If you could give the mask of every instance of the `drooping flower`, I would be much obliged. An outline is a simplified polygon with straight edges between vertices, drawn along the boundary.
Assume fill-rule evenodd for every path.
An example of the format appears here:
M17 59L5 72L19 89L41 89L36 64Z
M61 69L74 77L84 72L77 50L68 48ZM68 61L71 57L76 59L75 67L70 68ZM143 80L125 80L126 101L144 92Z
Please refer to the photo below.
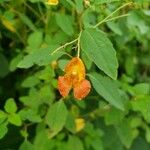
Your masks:
M59 1L57 0L48 0L47 3L49 5L57 5Z
M85 97L89 94L91 87L91 85L89 81L85 79L85 67L81 59L77 57L75 57L66 65L65 70L65 75L58 78L58 89L60 93L63 97L66 97L69 93L72 88L73 88L74 97L79 100L83 99Z

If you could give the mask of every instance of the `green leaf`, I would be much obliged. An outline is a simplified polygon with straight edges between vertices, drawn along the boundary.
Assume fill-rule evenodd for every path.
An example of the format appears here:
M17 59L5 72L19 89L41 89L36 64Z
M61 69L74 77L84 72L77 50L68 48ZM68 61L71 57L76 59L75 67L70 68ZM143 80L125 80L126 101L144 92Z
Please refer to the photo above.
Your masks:
M139 95L146 95L150 94L150 84L148 83L138 83L140 84L136 84L133 88L134 92L136 96Z
M133 110L136 111L141 112L141 113L146 121L150 123L150 96L146 96L144 97L140 97L133 101L131 103Z
M75 119L73 115L70 113L68 113L67 120L66 121L65 128L71 132L71 133L75 133L76 131Z
M7 100L4 107L6 112L11 113L15 113L17 111L17 107L15 102L14 99L11 98Z
M149 27L148 26L143 19L143 18L140 11L132 11L128 17L127 20L128 24L127 24L129 28L133 29L131 28L133 27L137 28L138 26L138 28L141 33L141 34L145 34L149 31Z
M120 122L120 123L116 128L118 134L123 144L128 148L130 148L134 139L138 136L138 130L136 128L132 128L130 124L130 120L128 119L124 120L126 119L122 120L122 122Z
M46 121L52 131L57 132L59 132L64 126L66 122L68 111L67 113L67 109L63 101L64 100L61 100L55 103L50 107L46 116Z
M150 144L150 128L147 126L146 125L145 132L146 130L145 137L148 143L149 142Z
M22 122L19 114L10 114L8 118L8 121L12 124L17 126L21 126Z
M102 31L96 29L88 28L83 31L81 35L81 46L82 50L86 53L89 58L91 58L96 65L109 76L113 79L115 79L117 78L117 74L118 62L117 63L116 53L113 47L111 42L110 41Z
M34 146L35 150L50 150L55 149L56 143L56 141L49 138L48 131L49 130L43 129L42 130L38 130L34 139Z
M82 142L78 137L74 136L70 136L68 142L67 146L67 150L84 150L83 143Z
M41 43L42 45L43 37L43 33L39 31L37 31L32 33L31 33L28 38L28 41L27 41L30 48L36 48L40 47Z
M4 123L7 118L7 115L4 111L0 110L0 124Z
M30 122L37 123L41 122L42 120L39 114L38 115L34 109L22 109L19 113L20 116L22 120L29 120Z
M85 52L83 52L82 55L83 62L84 62L87 69L89 70L92 66L92 62L90 58L89 58Z
M72 19L71 16L70 16L63 14L57 14L56 17L56 21L58 25L66 34L71 36L71 34L72 36L74 32L72 20L70 19Z
M24 14L19 13L19 16L23 23L27 25L31 30L36 31L37 30L35 26L28 16L27 16Z
M58 65L61 70L64 71L65 67L69 61L70 60L64 59L62 59L58 61Z
M22 60L23 57L22 54L20 54L18 55L12 59L9 66L9 70L11 71L15 71L17 68L18 63Z
M117 34L121 36L123 34L121 30L122 29L120 29L118 24L114 22L107 22L107 26L116 34Z
M110 111L106 112L105 117L105 118L106 125L115 125L122 121L122 120L124 117L124 112L121 111L117 109L112 107Z
M83 6L83 2L84 4L83 0L78 1L80 0L75 0L76 7L76 11L77 9L78 13L81 13L82 12L84 7Z
M0 125L0 139L1 139L5 136L8 131L7 127L5 123L1 124Z
M100 95L107 101L111 104L117 108L120 108L118 109L124 110L124 105L123 98L120 96L119 89L116 84L115 81L112 80L107 77L103 77L102 75L95 73L94 73L90 75L89 76L92 82L94 88L98 93Z
M41 82L39 80L37 77L33 76L30 76L24 80L21 85L23 87L33 87Z
M19 149L20 150L34 150L34 147L33 146L29 141L25 140L21 145Z
M17 67L22 68L29 68L33 66L35 64L39 65L40 66L46 65L53 61L54 60L56 60L64 54L63 52L58 52L52 55L50 55L52 52L56 47L57 46L50 46L52 47L44 48L39 49L32 53L24 57L23 60L20 61Z
M4 111L0 110L0 119L6 118L7 115L6 114Z

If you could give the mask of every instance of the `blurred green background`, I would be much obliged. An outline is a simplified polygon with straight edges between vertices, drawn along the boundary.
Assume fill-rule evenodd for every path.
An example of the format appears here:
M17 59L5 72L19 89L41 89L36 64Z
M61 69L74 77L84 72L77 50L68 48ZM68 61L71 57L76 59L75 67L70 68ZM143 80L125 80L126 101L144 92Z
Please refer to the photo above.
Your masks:
M52 56L50 55L53 50L60 46L77 38L80 30L92 27L105 18L115 10L125 4L131 2L130 0L123 1L119 0L60 0L57 6L48 5L45 0L0 0L0 150L150 150L150 0L137 0L116 12L113 16L119 18L103 22L98 28L104 32L112 43L116 51L119 64L118 73L118 79L114 81L108 78L99 77L100 81L96 83L92 82L92 89L90 93L84 100L80 101L75 100L71 93L63 101L57 89L57 80L58 76L63 75L63 70L66 63L70 60L70 56L76 56L76 44L74 43ZM106 77L81 49L81 57L85 64L87 73L96 72ZM107 100L107 96L116 101L119 99L123 100L124 110L119 109L113 105ZM102 82L104 85L104 91L96 88L96 84L100 86ZM124 17L117 17L124 15Z

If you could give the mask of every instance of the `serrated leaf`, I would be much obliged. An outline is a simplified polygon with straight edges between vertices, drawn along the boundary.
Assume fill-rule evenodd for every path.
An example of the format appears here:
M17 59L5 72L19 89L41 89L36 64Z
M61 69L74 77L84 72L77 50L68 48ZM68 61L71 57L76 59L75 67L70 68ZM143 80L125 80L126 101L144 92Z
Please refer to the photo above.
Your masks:
M8 121L12 124L17 126L21 126L22 122L19 114L10 114L8 118Z
M110 41L102 31L96 29L88 28L83 31L81 35L81 46L82 50L86 53L88 57L92 59L92 60L98 67L100 69L106 73L109 76L113 79L116 79L117 77L117 72L118 64L116 56L116 53L113 47L111 42Z
M15 102L14 99L11 98L7 100L4 107L6 112L11 113L15 113L17 111L17 107Z
M30 122L37 123L41 122L42 120L39 114L38 115L34 109L22 109L19 113L20 116L22 120L29 120Z
M105 77L99 74L95 73L92 74L88 76L90 77L90 78L93 85L93 86L99 95L101 95L104 99L117 108L122 109L120 110L124 110L124 104L123 99L120 95L119 90L115 82L115 81L112 80L107 77Z

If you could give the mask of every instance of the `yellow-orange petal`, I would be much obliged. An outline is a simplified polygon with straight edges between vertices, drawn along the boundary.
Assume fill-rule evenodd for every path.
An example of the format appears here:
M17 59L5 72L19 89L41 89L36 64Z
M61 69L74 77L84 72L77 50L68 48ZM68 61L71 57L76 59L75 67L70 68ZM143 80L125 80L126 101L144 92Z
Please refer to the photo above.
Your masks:
M49 5L57 5L58 4L58 0L48 0L46 3Z
M63 97L66 97L69 93L70 89L71 91L72 83L71 84L70 79L64 76L60 76L58 79L58 89L60 93Z
M73 88L74 92L74 96L76 99L80 100L86 97L89 93L91 89L91 85L89 81L85 79L83 80L79 83L79 84L74 86Z
M81 59L77 57L74 57L67 65L65 68L65 73L72 77L73 78L77 81L79 82L85 78L85 67Z

